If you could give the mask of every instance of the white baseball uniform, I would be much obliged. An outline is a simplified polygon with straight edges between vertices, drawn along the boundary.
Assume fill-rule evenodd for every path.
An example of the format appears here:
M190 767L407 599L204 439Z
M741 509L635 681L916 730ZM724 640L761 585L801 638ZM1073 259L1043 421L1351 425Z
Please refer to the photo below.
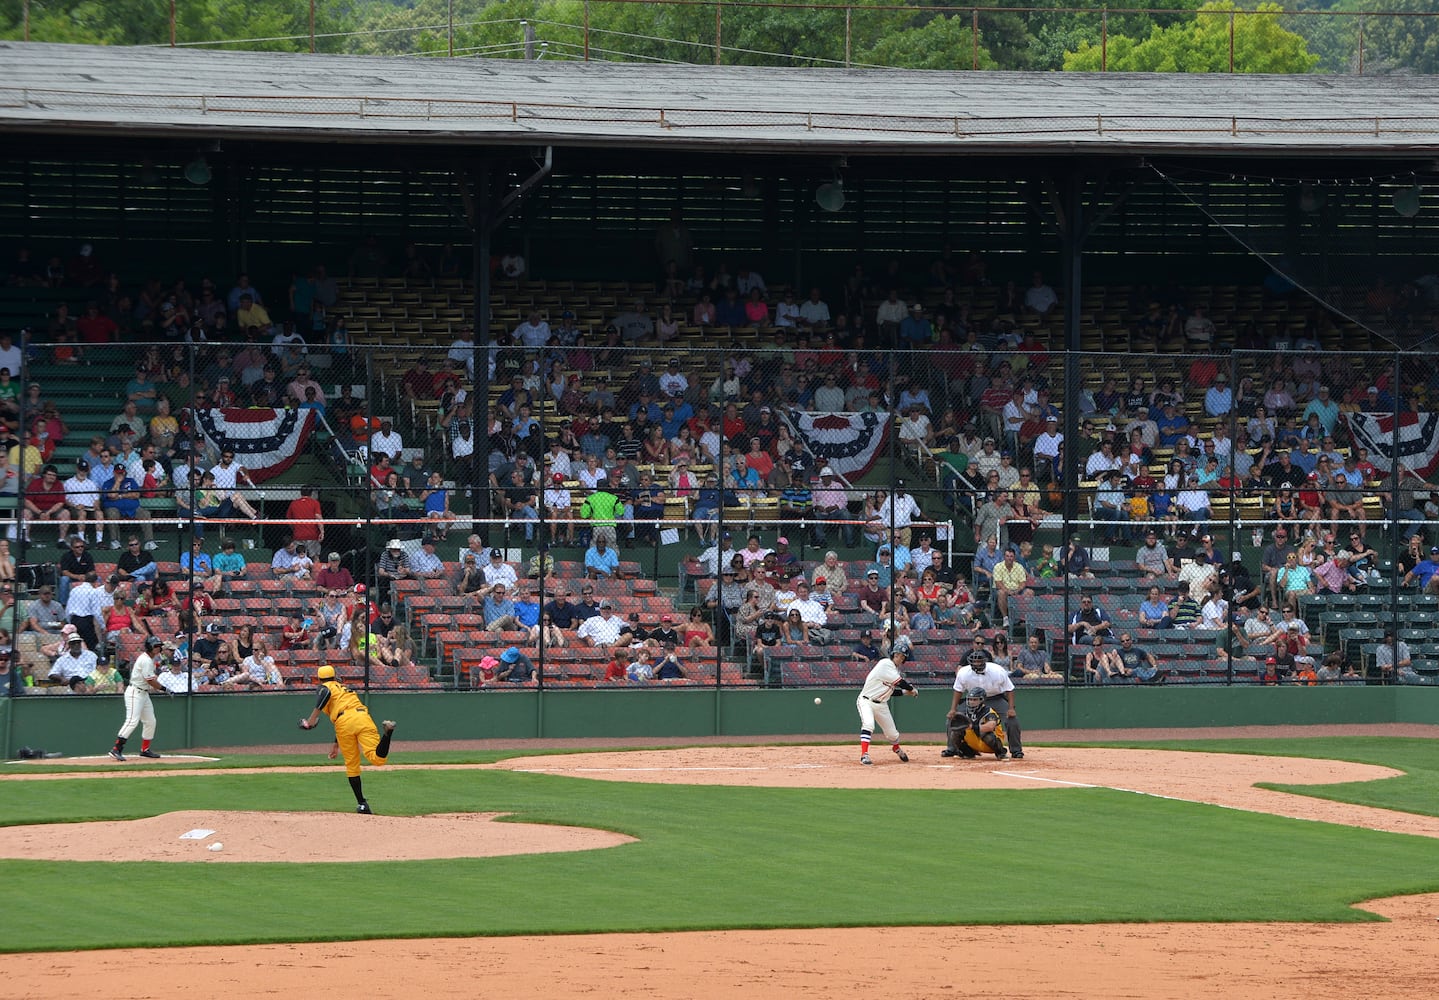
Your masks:
M886 738L893 744L898 745L900 738L888 702L898 684L905 678L892 659L886 657L879 660L867 676L857 701L857 708L860 716L862 734L872 734L877 720Z
M156 719L150 694L151 688L149 680L156 677L156 670L152 657L147 653L142 653L136 657L132 667L130 679L123 696L126 712L125 720L118 733L120 737L128 739L138 725L143 724L142 737L147 741L153 738L156 728Z

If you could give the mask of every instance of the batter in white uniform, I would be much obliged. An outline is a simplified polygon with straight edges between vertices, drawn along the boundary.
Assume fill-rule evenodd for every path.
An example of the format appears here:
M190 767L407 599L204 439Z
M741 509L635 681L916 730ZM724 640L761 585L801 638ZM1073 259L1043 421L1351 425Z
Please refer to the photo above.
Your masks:
M969 689L976 687L984 689L986 704L998 714L1003 722L1011 759L1024 759L1020 725L1014 705L1014 686L1007 670L999 664L990 661L983 650L975 649L969 655L968 664L957 672L953 687L954 692L947 718L952 721L958 713L959 703ZM952 756L951 751L941 751L941 756Z
M890 740L892 750L903 763L910 759L900 745L900 739L888 701L897 690L917 697L919 692L902 674L900 667L906 660L911 647L907 639L901 637L895 644L890 656L879 660L868 675L856 703L861 722L861 764L872 766L873 762L868 752L876 720L878 721L886 738Z
M165 641L158 636L149 636L145 642L145 651L136 657L131 671L130 678L123 695L126 712L125 720L119 731L114 745L109 752L109 756L118 761L124 761L123 749L129 737L138 725L142 725L142 745L140 756L148 758L160 758L161 754L151 749L151 742L156 730L156 719L151 699L151 690L169 693L157 678L155 663L150 654L151 650L165 645Z

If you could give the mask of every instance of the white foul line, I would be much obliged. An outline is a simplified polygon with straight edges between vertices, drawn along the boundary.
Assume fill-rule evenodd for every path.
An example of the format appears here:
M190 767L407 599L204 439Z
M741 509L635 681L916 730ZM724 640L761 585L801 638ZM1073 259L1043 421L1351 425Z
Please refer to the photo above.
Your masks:
M1041 777L1030 773L996 770L990 773L1004 776L1080 788L1102 788L1109 787L1086 783L1051 778Z

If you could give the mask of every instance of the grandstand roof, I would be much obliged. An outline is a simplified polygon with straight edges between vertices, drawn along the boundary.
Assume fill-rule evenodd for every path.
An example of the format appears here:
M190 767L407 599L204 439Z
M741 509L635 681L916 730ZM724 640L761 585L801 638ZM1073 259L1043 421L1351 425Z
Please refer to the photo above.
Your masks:
M297 140L699 148L729 147L743 141L751 149L790 153L885 152L938 155L960 152L1169 152L1425 154L1439 148L1439 76L1377 77L878 71L290 54L148 47L112 47L0 42L0 130L135 135L254 135Z

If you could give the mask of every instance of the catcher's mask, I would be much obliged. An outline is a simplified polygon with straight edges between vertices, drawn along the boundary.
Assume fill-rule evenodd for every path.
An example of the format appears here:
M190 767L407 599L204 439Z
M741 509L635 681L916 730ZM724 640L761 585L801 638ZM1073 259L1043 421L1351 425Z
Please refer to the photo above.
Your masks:
M985 703L986 697L984 689L980 687L972 687L966 693L966 704L971 709L976 709Z
M970 665L978 669L982 669L986 664L988 659L987 655L984 651L976 649L971 651L968 655L968 661Z

